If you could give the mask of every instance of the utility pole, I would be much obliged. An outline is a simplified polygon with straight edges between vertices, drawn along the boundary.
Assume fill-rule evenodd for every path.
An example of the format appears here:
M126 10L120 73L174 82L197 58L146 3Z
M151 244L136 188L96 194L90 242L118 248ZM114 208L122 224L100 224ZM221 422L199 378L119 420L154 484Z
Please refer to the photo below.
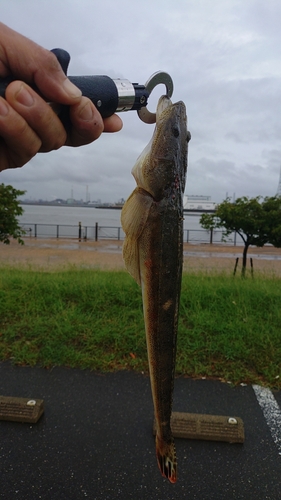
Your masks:
M280 169L280 173L278 187L277 191L276 196L281 196L281 167Z

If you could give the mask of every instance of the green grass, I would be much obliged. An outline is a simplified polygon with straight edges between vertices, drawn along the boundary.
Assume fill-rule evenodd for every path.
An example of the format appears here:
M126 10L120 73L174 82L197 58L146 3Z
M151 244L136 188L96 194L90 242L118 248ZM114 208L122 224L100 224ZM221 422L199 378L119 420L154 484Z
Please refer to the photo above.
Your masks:
M108 272L70 268L61 272L53 273L3 267L0 271L0 360L11 359L13 363L46 366L61 365L106 371L120 369L148 370L141 297L140 289L126 272ZM178 341L177 374L195 377L216 377L233 382L261 383L281 389L281 279L261 276L254 279L244 279L223 275L185 274L183 278Z

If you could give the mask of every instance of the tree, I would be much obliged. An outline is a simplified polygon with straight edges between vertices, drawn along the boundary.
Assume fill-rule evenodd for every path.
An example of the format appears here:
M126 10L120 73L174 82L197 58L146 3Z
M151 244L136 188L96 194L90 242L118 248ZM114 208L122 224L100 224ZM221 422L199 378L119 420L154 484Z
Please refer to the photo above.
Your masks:
M276 247L281 248L281 196L275 196L273 197L266 197L262 205L263 207L263 217L264 215L263 224L263 231L267 238L269 243Z
M233 202L228 198L217 206L214 214L203 214L199 220L203 228L208 230L216 228L224 228L223 233L223 239L233 232L237 232L243 240L244 244L242 270L242 275L245 275L247 260L247 253L250 245L261 247L268 243L281 248L281 197L266 197L262 203L260 195L254 198L242 197Z
M17 218L18 216L22 215L23 211L18 202L17 197L24 194L26 192L18 190L9 185L4 185L3 182L0 186L0 241L6 244L10 244L10 237L16 238L18 242L22 244L24 243L21 237L24 233L24 232L19 225Z

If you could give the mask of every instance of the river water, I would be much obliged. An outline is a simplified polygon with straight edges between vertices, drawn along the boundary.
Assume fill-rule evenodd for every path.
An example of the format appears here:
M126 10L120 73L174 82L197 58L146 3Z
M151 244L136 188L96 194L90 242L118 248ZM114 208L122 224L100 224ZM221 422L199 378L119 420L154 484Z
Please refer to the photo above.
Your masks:
M25 213L19 218L20 224L47 224L70 225L78 225L80 221L83 226L93 226L97 223L101 226L111 226L116 227L121 226L120 215L121 217L121 210L117 209L103 209L91 207L53 206L31 205L21 205ZM185 214L184 224L184 228L196 230L202 229L199 222L200 216L202 214Z
M96 235L96 224L98 224L98 239L106 238L119 239L124 239L124 234L121 227L121 210L117 209L103 209L91 207L53 206L33 205L23 205L24 213L18 220L25 230L33 236L42 237L64 237L77 238L78 234L78 226L81 222L82 230L82 237L86 237L89 239L95 239ZM203 230L199 222L201 214L197 214L184 213L184 241L194 243L203 242L208 243L210 240L210 235L208 231ZM214 242L221 242L221 230L214 233ZM231 236L229 242L233 244L234 236ZM240 241L237 236L237 243Z

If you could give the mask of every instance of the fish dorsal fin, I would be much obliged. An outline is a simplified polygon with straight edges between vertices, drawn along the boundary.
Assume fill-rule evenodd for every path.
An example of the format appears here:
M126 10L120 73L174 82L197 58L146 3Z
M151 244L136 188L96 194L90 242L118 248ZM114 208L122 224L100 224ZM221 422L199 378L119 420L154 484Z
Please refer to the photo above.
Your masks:
M123 247L123 258L128 271L139 285L141 285L139 254L139 244L138 240L143 230L147 220L151 206L153 202L153 198L147 192L140 188L136 188L126 202L122 210L121 217L121 221L122 227L126 235L126 238Z

